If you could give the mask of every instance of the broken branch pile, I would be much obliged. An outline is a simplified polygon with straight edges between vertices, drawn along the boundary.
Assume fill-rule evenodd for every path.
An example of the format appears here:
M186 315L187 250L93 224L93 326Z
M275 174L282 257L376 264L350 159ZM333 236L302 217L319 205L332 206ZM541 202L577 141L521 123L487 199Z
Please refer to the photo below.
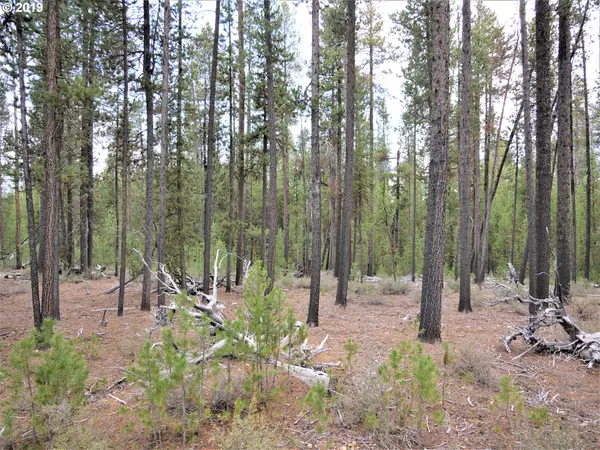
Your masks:
M492 306L511 301L517 301L524 304L535 304L537 313L531 316L527 325L513 327L516 331L502 339L505 348L510 354L510 345L516 338L520 337L538 353L563 353L576 356L586 362L589 368L600 364L600 332L590 333L583 331L565 311L564 303L560 294L557 298L551 297L547 299L525 298L517 296L499 299L488 304ZM559 325L568 335L570 341L549 341L535 333L539 330Z
M197 364L210 358L226 346L228 339L233 338L234 342L244 343L257 355L261 354L259 343L264 341L265 337L255 332L254 334L248 329L244 332L235 331L230 328L224 313L224 305L218 301L217 276L213 280L213 291L210 295L198 290L195 296L189 292L183 294L171 276L165 270L163 266L158 268L164 276L164 285L169 286L176 295L186 295L189 301L185 303L172 300L169 305L162 306L160 311L169 310L175 313L183 309L192 317L199 321L208 319L212 328L224 331L230 338L222 338L205 351L200 356L190 360L191 363ZM290 322L289 332L275 343L276 351L270 356L264 359L269 363L281 368L307 385L322 383L328 387L330 377L323 369L336 364L324 364L312 366L311 360L319 354L329 350L324 347L328 336L317 346L313 348L305 337L306 333L302 322ZM218 268L219 251L217 251L214 269L216 276ZM164 315L158 312L157 319L162 326ZM186 304L192 307L182 306Z

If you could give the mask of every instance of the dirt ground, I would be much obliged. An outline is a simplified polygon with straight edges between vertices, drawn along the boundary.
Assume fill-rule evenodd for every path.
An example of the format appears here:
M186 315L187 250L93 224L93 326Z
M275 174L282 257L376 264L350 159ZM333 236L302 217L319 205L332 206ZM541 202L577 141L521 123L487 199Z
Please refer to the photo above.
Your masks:
M492 376L509 374L522 391L526 404L546 406L549 412L548 425L538 429L527 417L527 413L515 416L509 429L501 412L490 407L490 401L497 392L497 388L481 386L466 378L450 373L446 380L446 422L442 425L429 424L421 433L426 448L600 448L600 369L589 369L579 361L561 356L541 355L530 352L513 359L528 349L521 341L514 342L512 354L506 353L499 341L511 327L527 321L523 306L515 305L487 306L483 301L501 296L503 292L490 286L482 289L474 287L474 313L468 314L457 313L458 295L449 289L444 290L442 337L458 355L465 349L477 347L490 357ZM126 382L115 384L125 376L124 369L134 360L154 322L154 312L139 312L141 286L134 283L126 289L125 316L118 319L115 309L106 313L107 327L99 326L105 308L114 308L117 303L117 292L108 295L100 293L117 284L115 277L98 280L62 283L60 287L61 319L57 326L68 337L99 335L100 340L93 355L88 355L90 395L88 403L78 415L77 426L90 435L90 441L101 441L109 448L150 448L151 435L132 415L123 415L118 402L110 393L133 407L139 402L140 390ZM329 351L317 356L320 362L335 362L345 358L344 344L350 337L360 345L356 367L375 369L401 339L414 340L414 327L405 316L418 313L418 286L412 285L406 295L387 296L377 293L354 297L345 309L334 306L335 289L328 287L321 297L320 327L308 330L309 343L316 345L327 335ZM318 435L304 416L300 402L308 388L296 382L287 380L290 385L272 416L273 426L283 434L295 435L282 442L283 448L378 448L375 440L362 429L345 430L334 421L323 435ZM25 336L33 323L28 281L0 279L0 364L5 364L12 344ZM309 290L295 287L286 290L287 300L300 320L306 319ZM213 437L217 430L209 428L199 436L194 437L188 448L217 448ZM228 294L219 292L219 298L225 305L229 317L242 300L241 292ZM442 350L440 345L425 345L424 349L441 366ZM600 303L600 289L585 293L586 301ZM0 402L7 397L6 386L0 383ZM164 442L165 447L178 448L178 440Z

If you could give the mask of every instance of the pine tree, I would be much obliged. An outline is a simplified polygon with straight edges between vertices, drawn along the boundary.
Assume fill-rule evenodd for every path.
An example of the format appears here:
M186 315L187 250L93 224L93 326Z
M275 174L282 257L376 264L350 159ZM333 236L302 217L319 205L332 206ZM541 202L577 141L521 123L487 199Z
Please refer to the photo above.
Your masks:
M470 228L470 177L471 135L470 131L471 121L471 114L470 109L471 101L471 19L470 0L463 0L462 15L462 46L461 103L460 144L459 185L460 209L459 237L460 257L460 282L459 311L468 312L472 311L470 297L470 244L469 240Z
M431 68L431 128L430 132L431 148L425 243L419 338L423 341L432 343L441 340L441 300L443 284L444 259L445 216L447 177L449 90L449 55L450 51L449 34L449 0L442 0L431 3L431 39L433 56Z
M557 248L556 256L557 262L557 282L560 286L565 299L569 298L571 271L571 200L570 196L571 182L571 163L572 159L571 152L572 139L571 118L571 70L570 43L571 39L570 32L570 12L571 4L570 0L561 0L558 7L559 17L559 43L558 66L558 137L557 148L558 152L557 167L557 220L556 224Z
M356 0L348 0L346 25L347 29L346 52L346 142L344 182L342 216L340 238L340 249L338 253L339 267L339 277L335 304L345 307L347 303L348 280L350 275L351 255L351 224L353 207L354 155L355 102L356 94L356 69L355 64Z
M536 59L535 63L536 83L536 168L535 217L536 221L535 242L535 297L541 299L548 298L549 288L550 249L549 245L550 217L550 202L552 178L551 163L551 137L552 119L551 86L552 82L551 67L552 41L550 37L551 27L551 13L549 0L536 0L535 6L536 10L535 26L536 32Z
M319 310L321 259L321 178L319 136L319 11L320 7L319 0L312 0L312 51L311 74L311 149L312 171L312 202L313 206L312 217L312 225L313 233L312 244L310 297L307 324L314 327L319 325Z
M211 227L212 213L213 191L213 161L216 150L215 107L216 89L216 83L218 60L219 26L220 22L220 10L221 0L216 0L214 34L210 77L208 133L208 143L206 163L205 184L204 232L204 256L203 279L203 290L205 294L209 295L211 284L210 276L211 260Z
M142 291L141 310L150 311L150 294L152 281L152 277L150 269L150 263L152 259L153 247L154 196L154 116L152 72L153 72L153 55L151 54L150 39L150 0L144 0L143 7L144 11L143 38L144 53L143 68L144 73L143 78L143 85L145 93L146 115L146 181L145 204L146 213L145 216L144 239L144 260L149 264L144 266L142 286Z
M58 165L59 143L57 134L59 107L58 69L59 25L59 0L47 0L46 5L46 37L47 43L45 61L46 88L48 99L45 116L44 134L46 146L45 173L46 174L44 204L45 213L44 232L43 269L42 292L42 316L60 319L59 295L58 214L58 181L59 169Z

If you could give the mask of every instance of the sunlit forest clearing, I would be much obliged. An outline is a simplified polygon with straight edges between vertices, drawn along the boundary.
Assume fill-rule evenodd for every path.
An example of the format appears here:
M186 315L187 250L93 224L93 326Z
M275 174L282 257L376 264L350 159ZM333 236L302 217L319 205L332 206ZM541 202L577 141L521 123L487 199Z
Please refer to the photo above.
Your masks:
M70 449L139 448L269 449L274 448L490 448L557 449L600 448L600 242L598 197L599 167L599 5L588 0L524 1L417 0L381 2L373 0L109 0L0 0L0 335L0 447Z

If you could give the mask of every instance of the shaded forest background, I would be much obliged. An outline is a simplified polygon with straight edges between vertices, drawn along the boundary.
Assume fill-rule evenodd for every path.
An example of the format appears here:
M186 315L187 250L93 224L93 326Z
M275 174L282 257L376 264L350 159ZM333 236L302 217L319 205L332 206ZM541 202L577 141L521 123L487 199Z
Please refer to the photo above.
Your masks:
M49 34L49 10L4 15L2 21L2 81L0 89L0 150L2 163L0 241L4 266L21 266L30 263L30 231L35 230L39 268L44 269L46 220L56 220L56 255L65 276L72 268L87 274L99 263L122 278L142 272L143 264L133 249L140 249L148 260L164 262L170 272L208 278L216 248L229 252L222 269L231 279L226 285L240 283L245 261L268 260L269 274L276 279L293 273L308 274L315 263L310 244L319 236L320 268L338 273L341 247L350 246L350 277L362 281L364 276L396 277L422 274L430 158L430 21L426 2L412 1L390 18L394 33L385 36L376 1L359 2L357 7L355 116L350 239L342 238L342 197L346 171L347 115L347 2L321 2L318 77L318 124L320 209L314 204L314 160L311 156L310 88L299 85L299 75L306 70L299 59L293 9L307 7L289 2L217 1L218 26L190 27L203 12L192 2L53 1L43 5L56 11L57 34ZM468 193L470 200L470 269L479 283L489 273L504 277L511 262L524 283L528 224L524 135L521 32L503 28L483 1L472 3L472 58L471 149ZM599 104L585 53L592 31L588 20L596 4L569 1L573 72L571 94L572 140L570 213L572 277L600 278L600 259L597 198ZM461 16L458 1L450 7L450 98L444 268L447 277L458 277ZM403 117L390 117L390 98L375 76L374 68L390 59L402 61ZM55 110L57 196L50 216L48 207L48 113ZM528 38L532 121L536 111L535 28L530 20ZM48 89L48 50L54 38L57 90ZM552 184L550 243L556 242L556 182ZM29 226L25 195L30 177L32 220ZM100 151L109 153L101 173L94 166ZM558 21L552 20L551 43L558 42ZM557 45L552 46L552 72L557 73ZM321 222L316 230L313 220L317 210ZM557 174L554 155L551 174ZM517 108L505 108L506 100Z

